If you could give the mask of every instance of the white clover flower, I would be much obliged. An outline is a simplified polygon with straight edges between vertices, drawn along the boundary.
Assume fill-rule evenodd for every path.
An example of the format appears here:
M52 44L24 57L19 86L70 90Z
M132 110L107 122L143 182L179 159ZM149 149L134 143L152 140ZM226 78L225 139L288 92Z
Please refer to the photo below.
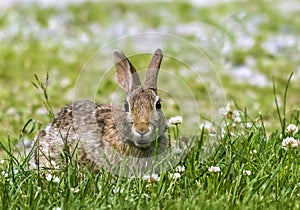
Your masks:
M242 119L241 121L240 112L241 111L235 110L233 112L233 118L234 122L239 123L241 123Z
M179 179L181 176L181 174L177 172L175 173L170 173L169 177L173 179Z
M213 173L217 173L221 171L220 168L221 167L215 166L210 166L208 169L208 171Z
M185 170L185 166L179 166L181 165L177 166L175 170L178 172L184 172Z
M216 128L215 126L214 128L214 125L208 121L204 121L203 123L199 125L199 126L201 130L203 129L207 130L210 134L215 135L217 133Z
M147 175L143 176L143 179L148 181L149 182L156 182L160 181L160 178L158 174L154 174L150 175Z
M168 122L168 125L177 125L182 123L183 121L182 116L174 116L176 117L171 117Z
M49 181L51 181L53 176L51 175L53 174L47 174L46 176L46 180Z
M298 147L299 141L292 137L288 137L284 139L283 139L282 143L282 147L286 150L289 148L293 148Z
M124 192L124 188L115 187L113 190L113 192L114 194L119 193L123 193Z
M251 122L247 122L246 124L246 128L251 129L253 127L253 123Z
M251 174L251 170L243 170L243 175L248 176L252 175Z
M18 173L18 169L17 168L13 168L13 174L17 174Z
M227 114L231 112L230 103L228 103L226 107L223 107L219 109L219 113L224 116L225 116L229 115Z
M225 128L224 130L224 127L221 127L221 137L224 138L227 133Z
M50 167L54 165L52 164L56 162L52 160L50 162L46 162L46 164L45 164L47 168L51 168ZM56 164L55 163L55 165L56 165Z
M232 110L230 106L230 103L228 103L226 107L223 107L219 109L219 114L220 114L226 117L227 119L232 120L237 123L241 123L242 120L240 115L240 111L236 110Z
M55 207L51 210L61 210L61 208L59 207Z
M298 132L298 127L294 124L289 124L286 129L286 132L292 135L296 135Z
M5 171L2 171L1 173L4 178L6 178L10 175Z
M255 150L250 151L250 154L257 154L257 150L253 149Z
M0 162L0 164L4 164L5 160L3 159L1 159Z
M45 178L46 178L46 180L50 182L51 181L53 181L55 183L59 183L60 182L60 178L56 176L51 174L47 174Z
M53 181L55 183L59 183L60 182L60 178L56 176L54 176Z
M200 129L204 129L203 128L207 130L209 130L213 127L212 123L211 123L208 121L204 121L203 123L199 125Z
M269 136L265 136L264 138L264 142L265 140L266 142L269 141Z
M50 163L51 165L56 166L56 162L53 160L51 160Z
M79 188L70 188L70 190L74 193L78 193L79 192Z
M145 193L144 192L141 196L142 198L146 198L146 199L150 198L149 194Z
M46 166L45 164L46 168L50 168L59 169L59 164L58 166L54 160L49 161L51 162L46 162Z

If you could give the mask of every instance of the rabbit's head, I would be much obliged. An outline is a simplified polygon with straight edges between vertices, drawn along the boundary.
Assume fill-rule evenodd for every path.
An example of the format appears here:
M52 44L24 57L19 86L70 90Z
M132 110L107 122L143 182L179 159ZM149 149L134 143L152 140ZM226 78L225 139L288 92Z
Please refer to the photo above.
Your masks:
M124 104L122 117L114 120L119 121L115 124L121 132L124 140L128 141L137 147L142 149L148 147L153 144L154 141L166 131L166 120L161 108L160 99L157 93L157 78L163 55L161 50L157 49L154 54L152 59L148 67L143 85L141 84L139 76L136 70L125 55L121 51L117 50L113 51L113 56L115 65L116 77L120 87L126 92L127 96Z

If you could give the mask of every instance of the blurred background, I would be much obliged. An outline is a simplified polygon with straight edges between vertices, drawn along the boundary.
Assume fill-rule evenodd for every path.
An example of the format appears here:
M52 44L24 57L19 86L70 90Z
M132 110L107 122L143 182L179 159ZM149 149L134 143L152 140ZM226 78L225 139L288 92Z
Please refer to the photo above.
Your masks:
M225 106L229 102L253 116L262 115L270 130L279 124L274 101L273 84L276 84L279 104L283 104L283 96L289 76L293 72L287 99L287 112L292 112L299 109L300 73L300 2L291 0L285 1L263 1L259 0L249 1L200 0L180 1L95 1L71 0L67 1L45 0L34 0L22 1L0 1L0 141L6 141L8 137L16 142L25 123L32 118L45 125L50 121L50 117L43 103L43 96L32 84L36 73L42 82L49 72L48 92L49 102L55 111L75 98L87 98L101 102L112 102L118 93L113 71L113 62L111 56L113 49L119 48L127 55L135 66L143 73L155 49L161 48L165 55L162 66L162 72L159 78L159 84L167 117L185 114L192 123L199 122L203 119L214 120L218 109Z

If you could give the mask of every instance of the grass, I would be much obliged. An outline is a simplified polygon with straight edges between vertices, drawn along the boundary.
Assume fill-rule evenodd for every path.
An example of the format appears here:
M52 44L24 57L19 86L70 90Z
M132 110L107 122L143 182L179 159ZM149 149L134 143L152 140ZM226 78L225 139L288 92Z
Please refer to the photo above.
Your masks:
M288 124L294 124L299 127L299 63L297 44L289 45L274 43L275 51L264 46L275 38L284 36L285 44L294 37L299 37L300 22L296 11L285 12L279 9L279 2L272 4L262 1L254 1L246 3L230 3L204 7L198 7L184 2L170 3L162 2L150 3L100 2L86 2L59 7L43 7L31 4L24 6L16 5L0 12L0 25L3 30L1 34L0 58L0 157L4 160L0 164L0 209L7 209L168 209L300 209L300 165L299 148L284 148L282 144L283 140L292 136L296 139L300 139L300 132L293 134L286 131ZM51 109L55 113L64 105L72 100L73 92L83 66L92 69L91 75L98 75L102 65L110 61L110 51L87 63L95 51L123 35L146 31L157 31L175 34L203 50L215 65L222 82L228 101L232 101L230 108L223 113L221 127L223 131L216 148L208 153L202 149L206 142L215 135L215 128L208 124L193 133L197 138L196 142L179 166L184 166L185 171L176 171L176 167L150 180L119 177L104 171L97 173L84 169L78 169L74 163L60 169L46 170L28 170L28 160L18 161L9 154L18 140L33 139L39 129L45 126L53 118ZM210 105L202 102L208 100L204 84L189 82L195 75L184 75L186 66L166 57L162 64L165 69L170 69L184 81L195 94L201 105L200 115L208 115ZM264 85L260 86L249 81L236 79L235 68L240 66L248 68L256 75L263 75L268 82ZM110 71L108 77L98 90L96 95L97 101L106 102L117 86ZM163 50L173 53L174 57L191 58L196 66L202 67L197 56L191 56L186 48L176 49L177 45L166 40ZM163 106L168 117L177 115L182 107L177 103L172 104L165 100ZM205 33L198 35L199 31L189 32L190 28L178 29L191 24L201 23ZM133 62L139 69L146 66L148 57L134 57ZM253 45L246 47L240 43L240 37L250 37L253 41ZM135 43L127 43L122 50L135 52ZM210 172L210 166L220 167L220 172ZM227 41L230 47L228 52L221 50ZM121 28L117 28L119 20L122 20ZM86 84L92 85L88 79ZM177 86L171 83L171 87Z
M264 122L261 116L253 119L244 111L229 109L224 116L224 130L218 146L215 151L206 160L202 160L201 148L207 137L214 134L207 128L202 129L195 144L186 157L178 166L184 166L184 170L176 171L176 167L169 171L160 174L158 178L148 180L119 177L105 171L98 173L83 169L79 169L74 165L70 164L59 169L45 170L28 170L28 160L16 161L8 150L7 159L1 163L0 196L2 209L41 209L53 209L58 207L62 209L105 209L109 208L128 209L179 209L183 208L192 209L211 209L222 208L229 209L233 208L240 209L260 209L268 207L270 209L296 209L300 206L299 198L300 192L299 185L300 181L299 172L299 148L283 148L281 143L284 138L292 135L296 138L300 138L300 133L289 134L284 127L278 129L269 135L266 134ZM297 124L299 123L299 112L289 116L285 116L287 124L291 123L289 119ZM220 167L220 172L209 171L211 166ZM172 133L178 133L175 129ZM20 136L26 139L26 135ZM278 110L278 115L282 110ZM177 177L173 176L177 172Z

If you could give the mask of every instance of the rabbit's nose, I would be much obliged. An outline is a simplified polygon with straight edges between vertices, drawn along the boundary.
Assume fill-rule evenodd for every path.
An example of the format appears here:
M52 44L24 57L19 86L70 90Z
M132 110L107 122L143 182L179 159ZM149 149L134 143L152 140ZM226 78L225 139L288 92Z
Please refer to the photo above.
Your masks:
M137 124L134 126L132 128L133 133L136 135L136 134L140 136L146 136L151 134L151 125L150 127L148 123L140 123L138 124Z

